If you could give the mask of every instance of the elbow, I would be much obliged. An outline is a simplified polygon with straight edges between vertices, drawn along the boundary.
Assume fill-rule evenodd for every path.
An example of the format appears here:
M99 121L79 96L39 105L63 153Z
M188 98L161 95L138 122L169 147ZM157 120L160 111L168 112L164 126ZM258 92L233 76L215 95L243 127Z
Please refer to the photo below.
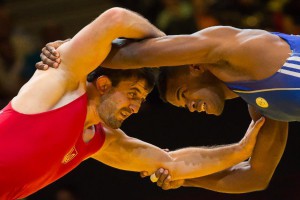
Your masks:
M259 182L261 183L257 183L253 189L253 193L255 191L263 191L267 189L269 185L269 182Z
M259 174L255 175L252 178L253 185L252 186L252 191L262 191L267 189L269 185L271 178L268 176L266 176Z
M117 7L113 7L104 12L103 14L113 27L114 26L118 27L122 26L126 26L130 18L128 18L128 16L130 17L130 11L124 8Z
M126 21L125 17L127 12L129 12L126 9L118 7L114 7L107 10L102 14L100 15L104 18L111 23L108 23L112 26L116 27L126 23L125 21Z
M261 180L259 184L258 183L257 191L262 191L267 189L269 185L270 181L270 179L268 178L264 178L266 179Z

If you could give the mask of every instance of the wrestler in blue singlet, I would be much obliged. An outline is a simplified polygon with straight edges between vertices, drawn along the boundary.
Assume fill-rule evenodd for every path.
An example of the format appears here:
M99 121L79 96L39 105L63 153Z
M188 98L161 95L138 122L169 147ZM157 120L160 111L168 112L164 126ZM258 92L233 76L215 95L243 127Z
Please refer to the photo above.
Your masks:
M249 104L257 108L263 115L275 120L284 121L300 121L300 35L289 35L281 33L271 33L280 37L287 42L290 46L292 53L281 68L275 74L268 78L262 80L256 81L249 81L239 82L225 83L228 87L236 93Z

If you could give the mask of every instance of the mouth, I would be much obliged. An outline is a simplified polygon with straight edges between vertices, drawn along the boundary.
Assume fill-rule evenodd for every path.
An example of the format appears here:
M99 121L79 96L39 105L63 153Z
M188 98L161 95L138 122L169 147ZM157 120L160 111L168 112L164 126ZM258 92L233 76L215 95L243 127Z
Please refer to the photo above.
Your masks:
M123 118L123 120L129 117L130 115L131 114L125 111L121 111L120 113L122 118Z
M197 104L200 105L196 107L198 107L197 111L198 109L198 112L206 112L207 114L207 104L204 102Z

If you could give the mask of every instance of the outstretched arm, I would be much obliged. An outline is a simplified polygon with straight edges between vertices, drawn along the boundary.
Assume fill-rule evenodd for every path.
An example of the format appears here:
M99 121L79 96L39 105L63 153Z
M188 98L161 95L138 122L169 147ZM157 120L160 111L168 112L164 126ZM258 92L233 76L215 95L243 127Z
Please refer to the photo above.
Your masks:
M262 129L252 156L250 160L246 162L241 163L229 169L216 174L200 178L185 180L184 186L193 187L199 187L220 192L229 193L242 193L256 191L265 189L268 185L279 162L282 156L286 144L287 136L287 123L283 122L278 122L268 119Z
M158 177L162 176L161 180L159 180L158 185L165 189L174 189L181 186L188 187L197 187L225 193L243 193L261 190L265 189L268 185L279 162L284 152L288 134L288 123L276 121L267 118L264 125L261 129L252 155L248 161L240 163L239 164L221 172L206 176L192 179L181 180L175 181L171 181L171 177L168 177L168 173L164 174L157 174ZM251 116L255 118L255 113L251 112Z
M106 129L106 142L101 150L92 157L113 167L125 170L138 172L145 171L152 173L157 169L162 167L169 170L172 174L174 180L179 179L189 178L203 176L222 170L243 161L248 158L251 154L256 141L257 134L264 121L263 117L255 125L254 123L250 126L246 135L239 143L211 148L194 147L183 149L169 153L155 146L128 136L120 130Z

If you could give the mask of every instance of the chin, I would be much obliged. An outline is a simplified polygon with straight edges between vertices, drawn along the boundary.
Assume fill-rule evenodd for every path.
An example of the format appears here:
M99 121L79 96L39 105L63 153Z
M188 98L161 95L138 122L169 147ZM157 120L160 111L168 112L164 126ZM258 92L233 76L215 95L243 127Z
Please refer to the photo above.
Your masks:
M104 123L111 128L116 129L120 128L123 122L124 121L114 120L108 120Z
M220 116L223 112L223 108L218 108L220 109L217 109L212 112L208 112L208 114L215 115L216 116Z

